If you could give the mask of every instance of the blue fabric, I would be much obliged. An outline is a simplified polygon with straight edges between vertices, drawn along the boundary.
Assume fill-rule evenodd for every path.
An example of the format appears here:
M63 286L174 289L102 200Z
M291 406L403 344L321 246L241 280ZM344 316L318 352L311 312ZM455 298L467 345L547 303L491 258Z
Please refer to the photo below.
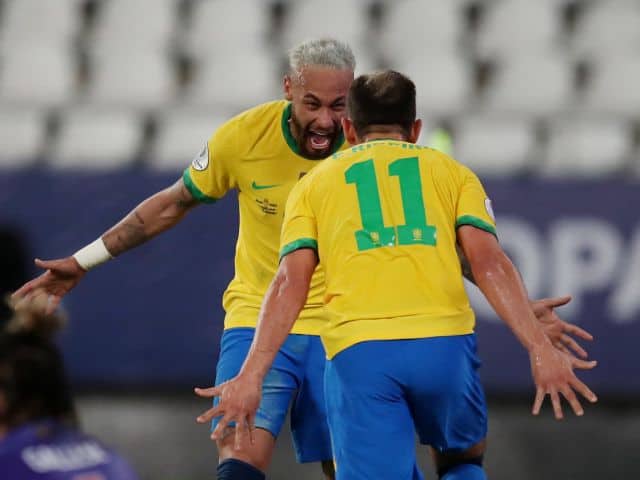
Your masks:
M277 438L285 420L287 412L291 404L291 427L294 446L297 460L302 463L332 460L331 444L326 414L323 385L325 362L325 354L319 336L290 334L275 359L272 367L264 380L261 404L256 415L256 426L269 431ZM215 382L217 385L234 377L239 371L248 351L255 332L254 328L232 328L223 332ZM219 419L213 419L212 430L216 426ZM215 398L214 405L219 401Z
M255 467L245 462L235 459L227 459L219 464L217 468L217 480L263 480L266 478L264 473Z
M475 334L410 340L369 341L356 344L346 349L327 362L325 378L325 392L338 480L379 479L409 480L417 478L414 439L414 432L418 432L421 443L430 445L441 452L466 450L484 438L487 430L487 416L485 399L477 373L480 363L477 358Z
M441 480L487 480L487 478L483 468L478 465L474 464L461 464L449 470L445 475L441 477Z
M26 424L10 432L4 439L0 440L0 477L4 479L39 480L72 480L82 477L109 480L138 480L138 477L124 459L94 438L53 420L41 420Z

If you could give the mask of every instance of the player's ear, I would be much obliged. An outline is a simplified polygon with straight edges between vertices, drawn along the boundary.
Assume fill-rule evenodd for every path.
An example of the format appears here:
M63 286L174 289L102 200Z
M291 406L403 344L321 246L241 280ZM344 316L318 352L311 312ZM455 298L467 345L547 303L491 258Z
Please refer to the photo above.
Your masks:
M352 121L346 117L341 118L341 123L345 138L350 145L355 145L359 143L357 137L356 131Z
M416 119L411 128L410 136L408 140L409 140L410 143L416 143L420 135L420 134L422 127L422 122L420 119Z
M293 100L292 89L292 80L290 76L285 74L283 82L283 86L285 97L286 100L291 101Z

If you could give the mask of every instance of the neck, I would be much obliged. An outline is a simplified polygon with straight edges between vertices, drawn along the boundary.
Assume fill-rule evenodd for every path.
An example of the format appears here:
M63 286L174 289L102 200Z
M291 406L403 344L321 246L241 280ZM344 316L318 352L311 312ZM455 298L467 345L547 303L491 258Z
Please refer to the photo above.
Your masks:
M361 138L362 143L370 141L378 140L382 139L389 140L408 141L406 137L402 132L392 131L394 132L372 132L365 135Z

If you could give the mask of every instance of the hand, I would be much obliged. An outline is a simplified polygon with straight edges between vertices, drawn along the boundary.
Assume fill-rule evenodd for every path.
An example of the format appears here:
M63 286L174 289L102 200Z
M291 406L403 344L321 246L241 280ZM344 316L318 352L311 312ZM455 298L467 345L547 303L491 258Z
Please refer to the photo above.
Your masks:
M254 444L253 431L256 413L260 404L262 382L247 376L238 375L234 378L217 386L208 388L195 388L195 393L199 396L205 398L219 397L219 403L196 418L198 423L210 422L213 418L223 416L210 437L214 440L221 440L225 435L225 431L231 422L235 422L235 448L240 449L248 434L250 443Z
M38 259L34 260L37 267L47 270L43 274L28 282L12 294L12 299L18 309L22 302L28 302L36 292L48 295L45 314L49 315L55 311L64 295L65 295L78 284L86 272L73 257L68 257L63 259L44 261Z
M536 387L536 394L532 411L533 415L538 415L546 394L550 396L555 418L559 420L563 418L563 413L559 394L562 394L571 406L576 415L583 416L584 410L575 394L574 390L593 403L597 401L596 395L581 381L574 374L572 365L571 356L554 348L549 342L543 345L536 347L530 351L531 370Z
M530 304L538 320L542 325L547 336L555 347L564 352L572 356L577 355L583 358L587 358L588 354L570 335L589 341L593 340L593 336L582 328L564 321L555 313L554 309L570 302L572 296L565 296L561 297L547 298L533 301ZM574 364L573 366L579 368L584 368Z

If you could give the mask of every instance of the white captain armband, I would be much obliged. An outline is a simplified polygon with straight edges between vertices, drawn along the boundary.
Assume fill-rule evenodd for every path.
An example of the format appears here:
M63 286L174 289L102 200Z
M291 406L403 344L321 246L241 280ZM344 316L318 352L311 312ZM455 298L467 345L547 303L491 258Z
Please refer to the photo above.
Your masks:
M82 268L86 271L88 271L93 268L104 263L113 258L113 257L107 249L102 238L98 238L98 239L74 253L73 256Z

